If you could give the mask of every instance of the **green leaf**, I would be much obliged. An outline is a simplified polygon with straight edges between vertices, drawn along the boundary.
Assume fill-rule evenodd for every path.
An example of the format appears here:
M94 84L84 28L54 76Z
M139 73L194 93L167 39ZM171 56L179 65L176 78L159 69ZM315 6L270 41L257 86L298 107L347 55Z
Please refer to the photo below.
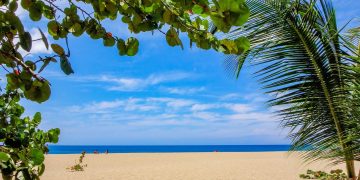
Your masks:
M37 80L33 81L30 88L25 90L24 95L27 99L40 103L44 102L44 101L48 100L51 94L51 90L49 84L46 82L41 82Z
M48 41L45 35L41 30L39 27L38 29L41 35L42 40L47 50L48 48L49 50L49 46Z
M123 16L121 20L122 20L122 22L126 23L130 23L131 22L131 18L128 16Z
M179 45L183 46L182 45L182 43L178 36L178 34L175 29L171 27L167 32L166 35L166 39L168 44L173 47Z
M193 6L192 11L193 13L197 14L201 14L204 10L202 6L196 4L196 5Z
M54 21L50 21L47 25L49 34L52 36L58 36L59 30L60 32L60 25L57 21L53 20Z
M5 162L9 160L10 160L10 155L6 153L2 152L0 152L0 161L5 161Z
M19 88L20 88L21 84L22 86L22 82L21 79L15 74L11 73L6 75L7 79L7 89L10 90L15 90Z
M28 61L25 62L25 63L31 70L35 71L36 69L36 64L33 62L28 60Z
M224 49L222 51L226 54L238 54L238 50L237 45L234 41L228 39L224 39L220 41L221 45L220 43L220 49Z
M20 44L22 48L28 52L31 50L32 43L32 39L30 33L28 32L24 32L24 33L19 35L20 40Z
M38 72L39 73L41 73L50 62L50 60L46 59L45 59L43 64L40 68ZM52 59L54 59L53 57Z
M170 23L172 18L172 13L168 10L166 9L163 14L163 19L165 23Z
M237 46L238 52L237 54L241 54L241 53L245 52L250 49L250 41L245 37L240 37L236 39L235 42Z
M9 4L9 10L13 12L15 12L17 10L18 6L17 2L18 1L14 0Z
M32 149L30 152L30 156L29 156L31 161L32 161L34 165L41 165L44 161L45 158L43 152L41 150L37 149Z
M237 14L231 15L231 18L233 22L232 25L239 26L240 26L247 22L250 16L250 11L246 5L245 5L240 8L240 14Z
M119 54L119 55L123 56L121 55L126 55L127 51L126 44L125 46L125 41L123 39L119 39L118 41L117 39L117 46Z
M81 24L77 23L75 23L71 28L72 33L74 36L78 36L77 37L82 35L85 30L86 29L82 27Z
M40 167L39 165L39 171L38 169L39 173L38 175L40 176L44 173L45 169L45 165L43 162L43 165L42 163Z
M41 120L41 113L40 112L36 112L33 118L33 122L34 122L36 126L40 124Z
M39 21L41 19L42 13L42 7L40 3L38 2L34 3L32 3L29 8L29 15L31 19L31 20L35 21Z
M126 54L129 56L133 56L137 54L138 50L139 43L137 39L133 37L131 37L127 39L126 43L126 47L127 51Z
M48 19L54 19L55 17L55 11L51 6L45 5L43 7L43 13L44 17L46 17Z
M60 131L60 129L58 128L54 128L56 129L50 129L48 132L49 141L52 143L57 143L59 139Z
M115 39L112 37L105 37L104 36L103 41L104 46L111 47L115 45Z
M32 0L21 0L21 5L23 8L28 10L31 4L32 4Z
M51 47L53 51L57 54L61 56L64 56L65 55L65 51L64 50L60 45L56 44L51 44Z
M19 34L23 34L24 33L24 29L23 25L21 21L18 17L19 16L16 16L14 12L8 11L9 12L5 13L5 16L7 20L8 20L12 27L13 25L17 30Z
M69 75L75 72L73 70L71 66L71 65L66 56L61 56L60 59L60 66L62 70L66 75Z

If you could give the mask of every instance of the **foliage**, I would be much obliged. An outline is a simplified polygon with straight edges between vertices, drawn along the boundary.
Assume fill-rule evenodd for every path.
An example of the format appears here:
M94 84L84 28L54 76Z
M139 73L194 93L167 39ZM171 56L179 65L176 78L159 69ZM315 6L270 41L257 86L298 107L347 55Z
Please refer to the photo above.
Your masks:
M41 113L36 113L33 118L27 117L22 118L21 116L24 112L24 108L19 103L21 96L17 91L9 91L9 92L1 94L0 99L0 142L3 144L0 148L0 169L4 179L12 179L12 175L17 179L37 179L41 176L45 169L44 160L44 153L48 153L48 148L45 143L57 143L60 130L57 128L44 131L37 128L41 121Z
M246 36L252 44L250 49L244 54L227 58L226 63L227 70L238 77L244 62L249 61L259 68L256 74L267 93L274 97L269 102L269 106L277 106L281 109L277 113L282 119L282 125L290 130L290 137L292 141L292 150L302 149L304 147L311 147L311 151L302 151L303 157L307 160L329 159L334 163L346 162L347 172L350 178L355 177L354 160L360 160L360 113L359 104L360 100L359 91L360 71L359 66L360 60L359 55L348 42L344 40L337 27L335 11L330 0L309 1L305 0L271 0L267 1L249 0L247 3L252 13L247 23L241 28L235 29L225 36L231 39Z
M305 174L301 174L299 177L302 179L312 179L329 180L346 180L348 179L346 175L341 169L336 169L338 170L331 170L330 173L327 173L323 171L317 171L307 170L307 173Z
M72 171L84 171L84 167L87 167L87 164L83 164L83 160L85 156L86 153L87 152L83 151L80 156L78 162L75 162L75 165L71 166L72 167L66 168Z
M248 19L250 12L244 0L217 0L213 1L203 0L196 1L190 0L115 0L68 0L68 6L60 5L54 0L0 0L0 64L7 72L7 90L21 89L27 99L41 103L47 100L51 95L50 83L38 74L44 70L50 63L60 61L60 66L63 72L68 75L74 72L69 60L70 52L68 45L68 35L77 37L87 34L93 39L102 39L105 47L116 46L120 55L134 56L138 53L139 41L133 37L129 37L125 40L112 34L105 29L102 24L104 20L121 18L122 22L127 24L129 31L133 33L152 31L159 31L165 35L167 43L171 46L179 46L183 48L183 44L179 36L180 32L187 33L191 43L195 43L199 48L206 49L212 48L217 51L227 54L240 54L250 45L245 37L233 40L227 39L218 39L213 32L209 32L210 26L209 19L213 20L215 27L223 32L228 32L231 27L243 25ZM67 46L66 50L58 44L49 44L43 32L39 28L41 39L33 39L30 33L26 31L22 21L15 13L20 6L29 12L29 16L32 21L39 21L44 18L47 23L47 30L54 40L65 39ZM29 53L32 48L32 41L42 40L46 49L51 48L55 54L31 60L18 52L20 47ZM90 9L94 12L89 12L84 9Z

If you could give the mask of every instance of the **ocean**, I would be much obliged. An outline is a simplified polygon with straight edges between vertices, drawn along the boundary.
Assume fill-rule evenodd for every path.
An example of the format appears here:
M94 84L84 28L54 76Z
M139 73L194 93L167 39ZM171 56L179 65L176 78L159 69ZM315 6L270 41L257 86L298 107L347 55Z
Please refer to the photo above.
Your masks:
M83 151L88 153L92 153L97 150L100 153L104 153L107 149L111 153L161 153L192 152L260 152L283 151L288 151L291 145L49 145L49 154L79 154Z

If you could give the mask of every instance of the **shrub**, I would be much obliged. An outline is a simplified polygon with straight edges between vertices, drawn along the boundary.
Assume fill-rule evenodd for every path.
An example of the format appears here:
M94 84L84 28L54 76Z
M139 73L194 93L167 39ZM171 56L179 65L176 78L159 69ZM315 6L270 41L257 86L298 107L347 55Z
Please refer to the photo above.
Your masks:
M44 154L49 151L45 143L57 143L60 130L57 128L44 131L37 128L41 121L41 115L38 111L32 118L28 117L20 118L24 111L24 108L18 103L22 95L16 91L12 91L0 95L0 142L3 144L0 148L0 170L4 180L11 179L14 177L17 179L38 179L43 173L45 168L44 161Z
M347 180L347 175L341 169L337 169L335 170L331 170L330 173L325 172L323 171L319 171L307 170L307 173L305 174L301 174L300 177L302 179L312 179L329 180Z
M84 167L87 167L87 164L83 164L83 160L85 156L86 152L84 151L83 151L80 156L79 159L79 161L77 162L75 161L76 164L66 169L68 169L72 171L84 171Z

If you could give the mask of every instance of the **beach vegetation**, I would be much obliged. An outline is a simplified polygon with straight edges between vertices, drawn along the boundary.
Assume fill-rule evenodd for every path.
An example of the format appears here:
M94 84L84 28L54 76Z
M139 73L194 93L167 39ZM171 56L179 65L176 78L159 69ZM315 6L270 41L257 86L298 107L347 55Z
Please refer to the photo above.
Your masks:
M75 161L75 165L74 165L66 169L69 169L71 171L84 171L84 167L87 167L87 164L84 164L83 161L84 158L86 153L87 152L83 151L80 156L78 160L79 161Z
M346 174L341 169L337 169L335 170L331 170L330 173L325 172L323 171L319 171L307 170L306 174L301 174L299 177L302 179L311 179L328 180L346 180L348 179Z
M226 69L238 79L244 63L248 61L257 68L255 74L266 93L273 97L267 104L279 110L275 113L281 118L281 125L285 128L290 130L289 137L292 142L291 152L310 147L310 151L301 151L303 158L309 162L323 159L330 160L331 164L345 163L348 177L353 180L357 177L354 162L360 160L360 113L359 74L360 54L359 39L349 39L344 27L339 27L335 10L331 0L317 0L313 1L301 0L271 0L267 1L249 0L247 2L251 12L249 19L242 27L233 30L226 34L227 38L234 39L245 36L251 43L250 48L244 53L240 55L231 55L225 60ZM359 28L351 30L350 35L358 34Z
M0 121L1 125L0 130L0 142L2 143L0 147L0 170L4 180L13 179L21 180L22 179L38 179L43 173L45 169L44 156L49 150L47 146L48 143L57 143L59 138L60 130L56 128L45 131L38 128L38 127L41 122L41 115L38 111L33 117L22 117L25 110L19 103L20 99L23 95L16 91L8 91L0 95Z

